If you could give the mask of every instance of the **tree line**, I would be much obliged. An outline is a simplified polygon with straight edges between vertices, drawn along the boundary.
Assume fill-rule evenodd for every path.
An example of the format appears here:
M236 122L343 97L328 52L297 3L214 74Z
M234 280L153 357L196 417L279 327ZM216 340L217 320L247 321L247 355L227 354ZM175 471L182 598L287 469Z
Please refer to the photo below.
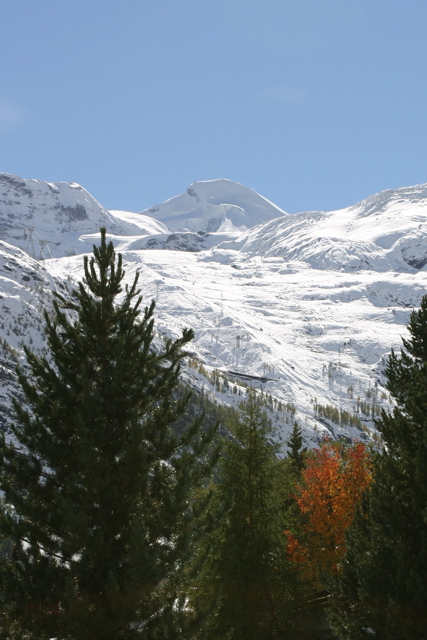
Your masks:
M132 284L124 286L122 259L101 229L101 243L84 262L84 277L69 299L56 293L53 314L45 313L47 355L37 356L26 347L26 363L17 371L25 402L14 402L15 420L0 441L0 621L0 638L11 640L132 640L313 640L325 633L324 616L328 615L330 636L345 640L369 638L405 640L427 637L427 297L410 317L409 334L400 354L392 353L387 366L388 389L396 402L392 413L381 412L375 423L382 437L381 449L368 449L364 444L325 440L315 451L305 450L300 427L295 423L284 457L256 391L249 390L238 412L216 410L216 418L202 414L192 394L179 383L180 366L194 333L186 328L177 340L166 340L161 347L154 340L154 302L143 309L137 274Z

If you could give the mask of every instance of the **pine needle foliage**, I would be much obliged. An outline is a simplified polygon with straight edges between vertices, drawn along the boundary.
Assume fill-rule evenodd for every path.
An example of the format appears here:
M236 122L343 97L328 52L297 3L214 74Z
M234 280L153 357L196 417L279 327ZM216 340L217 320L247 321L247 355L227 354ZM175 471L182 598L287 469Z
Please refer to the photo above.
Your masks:
M285 469L290 467L277 457L279 446L271 441L271 427L255 393L250 392L246 403L241 407L240 416L233 426L231 438L224 439L213 491L212 503L206 522L206 535L200 546L199 555L204 562L189 603L204 622L195 637L210 640L267 640L271 638L306 638L301 628L301 588L287 558L284 531L287 525L286 498L289 492L285 476Z
M303 446L304 442L302 434L302 430L298 423L295 421L289 438L286 442L289 450L288 453L288 458L295 469L296 473L301 473L305 465L305 456L308 448Z
M178 637L178 630L173 630L174 606L174 582L178 569L184 564L194 528L191 492L210 471L213 430L206 434L199 419L178 433L172 427L186 409L188 394L177 399L175 391L186 346L193 337L193 332L186 328L178 340L167 340L161 349L154 345L154 302L143 310L137 275L130 286L125 285L121 254L117 257L102 228L100 246L84 259L84 278L69 300L57 294L52 316L45 313L48 357L39 357L26 348L27 367L18 371L26 404L15 403L16 419L8 439L1 437L0 489L4 492L4 503L0 515L0 533L6 544L0 567L3 637L12 638L78 640L107 640Z
M363 505L349 531L346 556L343 561L341 574L333 586L331 621L339 637L351 640L375 637L379 640L410 640L426 637L427 621L427 338L427 297L423 297L419 310L412 311L409 327L410 338L404 341L400 355L392 352L386 368L387 386L396 403L392 413L383 412L375 423L382 436L383 448L374 461L374 480L363 501Z

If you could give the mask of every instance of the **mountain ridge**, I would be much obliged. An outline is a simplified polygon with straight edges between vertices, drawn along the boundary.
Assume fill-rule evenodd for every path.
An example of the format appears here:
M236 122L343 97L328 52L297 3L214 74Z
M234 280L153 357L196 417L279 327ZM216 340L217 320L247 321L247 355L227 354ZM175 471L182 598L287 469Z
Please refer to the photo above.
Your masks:
M145 301L156 299L157 336L177 336L185 325L195 330L191 364L186 365L184 375L195 385L222 403L236 405L244 392L244 379L274 400L270 415L283 442L296 418L303 427L307 443L316 443L323 434L344 438L376 437L371 413L390 406L383 371L391 347L399 349L411 309L418 306L427 286L427 185L388 190L337 212L307 212L288 214L241 184L233 197L233 181L209 181L188 187L198 194L166 201L165 216L177 222L187 201L201 206L192 217L207 228L215 210L223 215L216 231L173 229L154 217L156 211L137 213L105 210L82 186L28 180L0 173L0 336L5 356L0 361L0 377L8 382L2 392L3 425L10 419L10 400L16 392L12 378L16 360L21 362L24 343L43 350L42 313L55 289L65 292L82 277L82 257L99 241L99 226L107 226L108 236L122 254L129 283L138 270ZM244 211L234 221L226 204ZM244 231L233 223L242 219L252 225ZM257 216L262 208L265 218L260 224ZM348 416L358 417L350 426ZM278 405L289 408L280 413ZM212 192L219 185L219 194Z

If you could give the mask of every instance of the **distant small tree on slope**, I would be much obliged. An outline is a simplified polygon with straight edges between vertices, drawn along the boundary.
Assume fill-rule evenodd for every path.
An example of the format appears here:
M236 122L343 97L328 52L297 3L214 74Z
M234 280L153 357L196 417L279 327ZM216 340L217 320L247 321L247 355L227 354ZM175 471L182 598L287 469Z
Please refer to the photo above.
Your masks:
M307 447L302 446L304 442L302 434L302 430L298 423L294 422L293 428L289 438L286 442L289 449L288 458L293 466L297 473L301 473L304 467L304 461L307 450Z
M25 405L15 402L16 418L9 443L2 436L1 447L0 489L5 493L0 519L0 533L8 543L9 554L3 554L0 567L1 623L3 637L73 640L107 640L178 637L172 627L174 591L173 582L177 569L184 564L192 530L191 492L209 470L209 448L214 432L205 435L198 420L178 436L173 429L174 422L185 410L188 397L176 401L175 391L185 347L194 335L187 329L177 341L167 340L161 350L153 348L154 303L142 311L137 278L123 291L124 274L121 256L116 257L112 243L107 243L105 230L101 230L101 246L95 247L92 258L84 257L84 278L70 300L57 295L52 316L45 314L49 356L40 358L26 349L28 369L21 369L18 376L26 399Z

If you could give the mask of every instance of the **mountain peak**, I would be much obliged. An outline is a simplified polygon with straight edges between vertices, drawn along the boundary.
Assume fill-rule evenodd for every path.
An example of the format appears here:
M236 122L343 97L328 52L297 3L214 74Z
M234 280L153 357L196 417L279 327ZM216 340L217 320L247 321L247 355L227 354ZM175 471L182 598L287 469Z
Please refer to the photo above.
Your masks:
M57 182L49 182L32 179L26 179L12 174L0 173L0 227L3 240L21 248L35 258L52 256L60 257L66 254L80 253L85 250L90 250L91 245L84 247L80 236L99 230L102 226L113 232L120 232L123 227L87 190L77 183Z
M253 190L238 183L225 179L193 182L183 194L174 197L161 204L146 210L140 213L153 217L162 222L172 231L215 232L232 231L241 232L261 223L286 215L284 211Z

